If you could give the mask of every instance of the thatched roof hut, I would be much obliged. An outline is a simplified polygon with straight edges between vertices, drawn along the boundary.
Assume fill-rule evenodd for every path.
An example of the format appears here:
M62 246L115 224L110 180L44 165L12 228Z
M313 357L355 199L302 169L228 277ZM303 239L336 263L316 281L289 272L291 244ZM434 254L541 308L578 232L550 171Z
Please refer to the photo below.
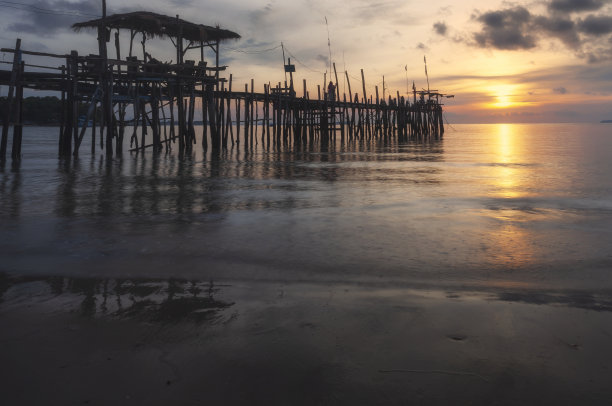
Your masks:
M77 32L82 29L91 28L98 28L101 24L111 29L128 29L134 32L141 32L151 37L169 37L176 38L181 33L182 38L189 41L213 43L229 39L239 39L240 35L234 32L217 27L213 27L200 24L196 24L174 17L167 16L151 12L139 11L108 16L104 19L97 19L74 24L72 27Z

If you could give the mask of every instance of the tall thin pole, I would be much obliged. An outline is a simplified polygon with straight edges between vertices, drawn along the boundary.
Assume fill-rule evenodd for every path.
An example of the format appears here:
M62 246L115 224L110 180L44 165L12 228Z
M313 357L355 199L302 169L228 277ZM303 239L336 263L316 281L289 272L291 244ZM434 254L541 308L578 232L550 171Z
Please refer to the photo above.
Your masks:
M286 63L284 48L284 45L282 41L281 44L283 59L283 68L285 76L285 83L287 80L287 78Z
M430 91L430 87L429 83L427 67L426 56L424 56L425 70L426 77L427 81L428 89L428 96Z
M385 100L385 89L386 91L385 84L385 79L384 74L382 78L383 96L383 100Z
M409 84L407 70L407 63L405 66L406 85L406 94L409 95Z
M332 58L331 49L331 45L329 29L327 17L325 15L325 19L328 37L328 41L329 59L329 71L331 76L332 66L332 61L331 63Z

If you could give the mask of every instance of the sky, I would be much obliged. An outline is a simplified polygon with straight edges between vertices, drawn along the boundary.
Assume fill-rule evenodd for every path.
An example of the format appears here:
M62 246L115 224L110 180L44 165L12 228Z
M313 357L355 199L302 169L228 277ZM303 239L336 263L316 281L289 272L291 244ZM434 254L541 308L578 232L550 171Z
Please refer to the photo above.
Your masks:
M332 0L107 0L108 14L142 10L174 15L195 23L220 26L241 34L241 40L223 43L221 47L222 62L237 84L255 82L256 90L262 91L264 83L284 81L282 42L286 56L296 65L295 81L300 94L304 78L311 96L316 95L318 85L329 79L329 58L336 64L341 92L347 91L346 70L353 92L361 92L361 68L364 72L367 93L372 95L377 85L381 94L384 80L386 94L406 94L413 81L418 89L428 89L424 60L426 55L430 88L456 97L444 100L447 119L452 123L575 122L596 122L612 118L612 0L556 0L522 1L470 0L459 2L444 0L416 1ZM73 49L82 54L97 53L96 33L92 31L72 32L69 27L72 23L91 19L101 15L101 0L16 0L0 2L3 17L0 23L0 46L12 48L17 37L22 38L22 49L63 54ZM173 47L168 40L152 39L147 42L147 49L157 60L168 61L173 60ZM122 49L127 49L127 34L122 34ZM11 61L11 54L2 54L3 61Z

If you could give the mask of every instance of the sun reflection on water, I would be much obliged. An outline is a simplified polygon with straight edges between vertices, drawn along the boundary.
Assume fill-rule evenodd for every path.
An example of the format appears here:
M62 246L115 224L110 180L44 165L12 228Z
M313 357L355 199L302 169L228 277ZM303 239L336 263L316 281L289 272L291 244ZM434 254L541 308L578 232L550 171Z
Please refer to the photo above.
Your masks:
M513 125L509 124L498 124L496 129L497 135L497 144L495 172L495 182L498 189L500 197L509 198L516 198L521 196L519 189L519 172L516 166L516 156L518 147L519 139L513 131Z
M511 268L523 266L532 261L534 253L533 237L523 225L534 213L516 200L525 197L524 170L521 160L522 151L524 147L521 136L517 133L517 126L512 124L497 124L492 134L495 140L492 151L494 155L492 181L494 188L493 196L499 203L489 209L490 216L497 221L498 225L492 228L489 238L492 246L491 259L498 265Z

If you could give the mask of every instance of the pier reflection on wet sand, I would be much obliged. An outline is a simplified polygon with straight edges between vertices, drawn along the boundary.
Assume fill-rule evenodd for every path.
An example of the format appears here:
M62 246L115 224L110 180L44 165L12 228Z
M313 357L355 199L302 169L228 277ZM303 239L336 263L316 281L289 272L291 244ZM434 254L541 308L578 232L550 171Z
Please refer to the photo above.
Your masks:
M69 404L117 404L146 403L151 405L200 403L233 404L377 404L402 403L447 404L451 403L548 404L588 403L601 405L607 398L609 348L612 294L586 296L577 292L484 288L479 291L458 286L440 290L431 286L387 286L383 285L237 282L229 285L173 279L93 279L54 277L15 277L0 275L0 328L2 376L5 388L3 398L14 404L34 404L54 399Z

